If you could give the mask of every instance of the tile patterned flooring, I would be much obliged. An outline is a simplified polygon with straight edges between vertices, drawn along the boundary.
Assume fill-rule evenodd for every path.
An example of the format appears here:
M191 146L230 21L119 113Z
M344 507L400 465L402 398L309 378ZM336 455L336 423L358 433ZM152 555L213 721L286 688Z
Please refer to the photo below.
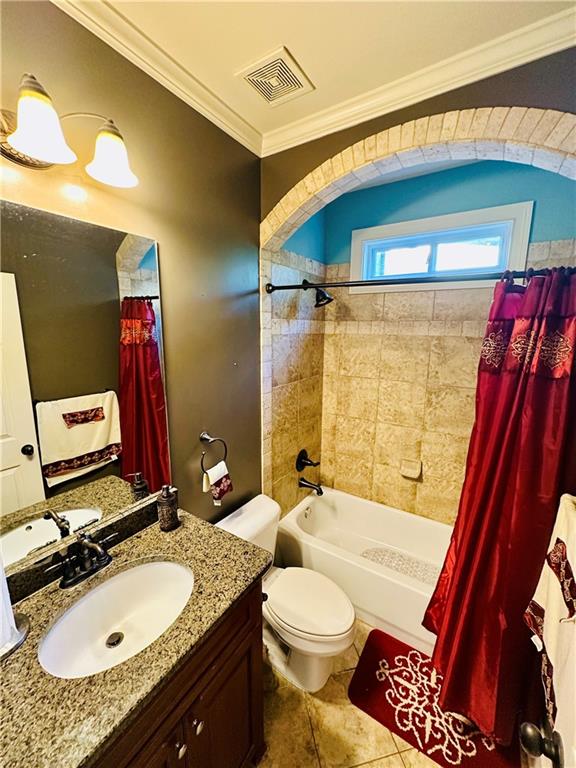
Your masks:
M358 620L355 644L336 660L334 672L325 687L315 694L308 694L296 688L265 664L265 734L268 750L258 768L365 768L438 768L437 764L416 750L409 744L351 704L347 695L348 686L371 628Z

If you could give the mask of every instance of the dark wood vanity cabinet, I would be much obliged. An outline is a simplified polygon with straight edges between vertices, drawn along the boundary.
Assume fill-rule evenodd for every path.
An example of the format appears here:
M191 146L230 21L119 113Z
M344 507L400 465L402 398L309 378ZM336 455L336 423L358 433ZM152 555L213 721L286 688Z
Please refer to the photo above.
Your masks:
M262 639L262 609L261 586L258 581L228 612L220 623L191 655L182 667L162 686L153 699L127 730L93 761L92 765L102 768L247 768L257 763L265 751L263 734Z

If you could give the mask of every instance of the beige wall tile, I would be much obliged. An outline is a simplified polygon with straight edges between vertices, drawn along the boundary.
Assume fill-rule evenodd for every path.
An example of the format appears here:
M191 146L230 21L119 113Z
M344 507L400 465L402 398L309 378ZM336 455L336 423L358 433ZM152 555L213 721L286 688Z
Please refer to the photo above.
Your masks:
M315 376L298 382L298 417L299 421L318 418L322 415L322 376Z
M425 432L422 437L421 450L421 458L423 465L423 480L427 483L430 478L449 478L460 482L463 480L469 441L469 435L457 435L438 432Z
M345 452L336 452L335 456L334 479L334 487L340 490L365 498L369 497L372 486L372 474L373 468L372 453L366 453L362 455Z
M404 319L415 320L429 320L433 318L434 295L434 291L415 291L411 292L392 292L384 294L384 305L383 320L400 320Z
M323 377L323 413L336 414L338 411L338 388L339 380L337 375L328 375L325 373Z
M372 455L374 450L374 441L376 428L376 424L373 419L369 420L352 418L343 416L339 416L336 421L335 448L337 453L342 452L354 455Z
M320 467L320 482L324 485L331 487L334 485L335 469L335 453L327 450L323 446L322 455L322 459Z
M387 335L382 339L380 370L382 378L391 381L418 381L425 384L427 377L430 349L430 341L429 337L397 335Z
M483 317L487 318L493 292L492 288L477 288L473 289L441 290L436 292L434 307L434 319L445 320L475 320Z
M370 379L351 377L339 377L337 385L337 413L340 415L370 420L375 418L378 405L378 381Z
M272 393L272 423L273 431L290 429L294 428L297 423L298 413L298 385L296 382L286 385L273 388Z
M431 481L419 484L417 490L416 506L415 510L417 514L449 524L453 525L457 516L458 506L461 490L461 484L446 479L434 478Z
M324 356L324 346L323 337L319 334L308 334L295 336L294 349L296 356L298 378L302 379L322 375Z
M426 431L434 431L463 436L469 436L474 419L475 397L475 390L471 388L446 387L430 389L426 393L425 424Z
M273 434L272 441L272 478L273 482L278 480L291 472L294 472L294 464L299 448L297 425L286 429L276 429Z
M375 464L373 472L372 498L376 501L409 512L414 512L416 508L416 495L419 482L405 478L401 475L398 468L386 464Z
M414 427L421 425L423 420L425 399L425 385L412 382L390 382L383 379L380 383L378 405L378 420L399 425Z
M277 501L281 508L282 516L286 514L296 505L298 497L298 490L297 477L296 473L291 473L276 481L273 481L272 488L272 492L273 498Z
M366 321L377 320L381 320L383 315L384 294L380 293L364 294L351 294L347 288L328 289L337 301L333 307L337 320L362 320ZM348 279L339 275L337 279Z
M481 339L466 337L437 337L432 340L430 356L430 367L428 381L428 387L455 386L476 387L478 363L480 358Z
M379 421L376 428L375 437L375 461L381 464L387 464L398 468L402 459L419 460L421 456L421 450L422 432L420 428L401 426Z
M297 342L296 337L288 335L276 334L272 336L272 383L273 387L283 385L294 382L298 379L298 355Z
M372 378L378 378L380 366L380 351L382 344L381 337L373 335L366 336L362 335L345 335L340 338L339 375Z

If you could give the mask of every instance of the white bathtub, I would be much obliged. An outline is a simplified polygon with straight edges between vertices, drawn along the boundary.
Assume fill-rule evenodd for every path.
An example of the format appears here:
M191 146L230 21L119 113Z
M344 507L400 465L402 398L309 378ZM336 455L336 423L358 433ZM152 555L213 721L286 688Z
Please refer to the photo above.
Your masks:
M280 521L278 536L279 554L284 566L304 566L325 574L344 590L353 603L359 618L428 654L433 650L434 636L421 626L421 622L431 595L449 543L452 528L447 525L326 487L323 497L311 495L301 502Z

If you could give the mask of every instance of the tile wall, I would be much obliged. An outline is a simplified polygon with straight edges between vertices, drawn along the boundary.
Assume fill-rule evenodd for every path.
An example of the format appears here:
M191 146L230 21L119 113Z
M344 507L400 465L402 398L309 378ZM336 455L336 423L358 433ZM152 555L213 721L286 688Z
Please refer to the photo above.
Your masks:
M263 298L264 486L280 503L285 514L298 500L297 476L293 463L299 447L306 447L317 458L321 457L320 477L323 484L450 524L455 520L473 419L477 363L493 289L465 289L353 295L346 289L330 290L336 300L320 311L313 309L313 295L303 291L284 292ZM346 280L349 276L349 264L325 266L292 253L263 251L262 281L295 283L325 275L327 280ZM537 268L561 264L576 265L575 241L565 240L530 245L528 265ZM422 471L418 479L407 479L399 472L402 460L422 462ZM316 480L314 471L305 475Z

